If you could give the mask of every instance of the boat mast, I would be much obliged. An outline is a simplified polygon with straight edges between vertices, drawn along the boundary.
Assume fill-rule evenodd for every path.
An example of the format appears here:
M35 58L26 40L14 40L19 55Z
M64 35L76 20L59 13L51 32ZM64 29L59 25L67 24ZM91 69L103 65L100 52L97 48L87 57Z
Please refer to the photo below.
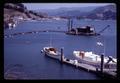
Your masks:
M105 56L105 37L104 40L103 49L104 49L103 53Z
M71 23L71 19L69 17L68 20L68 31L69 33L71 29L71 25L70 27Z
M50 48L52 45L52 35L50 33Z

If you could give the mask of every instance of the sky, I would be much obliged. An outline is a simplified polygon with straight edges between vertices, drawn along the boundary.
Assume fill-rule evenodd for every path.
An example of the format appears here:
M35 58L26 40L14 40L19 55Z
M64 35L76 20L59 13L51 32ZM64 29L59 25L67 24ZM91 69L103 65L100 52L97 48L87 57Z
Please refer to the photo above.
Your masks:
M63 7L69 7L67 8L72 7L82 7L95 6L103 6L112 4L114 3L22 3L28 8L26 9L33 10L46 9L57 9Z

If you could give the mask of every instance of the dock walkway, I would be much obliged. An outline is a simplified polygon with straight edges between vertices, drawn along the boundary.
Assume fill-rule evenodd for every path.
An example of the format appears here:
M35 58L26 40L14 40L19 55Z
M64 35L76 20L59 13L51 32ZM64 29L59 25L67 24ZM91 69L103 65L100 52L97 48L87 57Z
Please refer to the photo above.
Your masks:
M67 59L68 58L63 58L63 62L61 62L67 64L77 67L75 68L83 69L89 72L92 72L100 76L108 76L106 77L116 79L117 75L116 73L116 69L103 69L103 73L102 74L100 68L97 68L94 66L83 63L80 63L75 60ZM59 61L61 61L60 58Z

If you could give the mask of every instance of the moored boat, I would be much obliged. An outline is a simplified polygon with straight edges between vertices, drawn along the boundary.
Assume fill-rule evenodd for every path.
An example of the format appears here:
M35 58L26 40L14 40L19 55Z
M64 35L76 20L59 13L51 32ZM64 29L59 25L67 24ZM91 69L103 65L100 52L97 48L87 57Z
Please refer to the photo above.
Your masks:
M46 54L45 55L50 57L53 58L61 60L60 59L60 52L58 52L58 50L56 48L52 47L44 47L43 50L40 51Z
M100 67L101 63L101 56L93 53L94 52L90 52L78 51L73 51L73 55L77 58L78 58L80 62L84 63L95 66ZM113 56L107 56L109 57L104 57L104 61L103 59L104 63L104 68L110 68L115 69L117 65L117 59L112 57Z

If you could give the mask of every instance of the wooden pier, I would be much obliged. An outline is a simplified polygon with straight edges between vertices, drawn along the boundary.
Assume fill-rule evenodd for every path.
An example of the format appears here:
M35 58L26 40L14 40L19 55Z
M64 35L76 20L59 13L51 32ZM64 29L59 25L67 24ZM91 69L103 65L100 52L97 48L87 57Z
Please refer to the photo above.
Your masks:
M64 57L63 53L63 49L61 49L61 58L55 58L57 60L61 62L59 63L70 65L75 67L79 69L82 69L88 72L96 74L98 76L99 76L104 79L117 79L116 70L117 69L105 69L103 66L103 64L101 64L101 68L97 68L94 66L79 62L76 60L68 59ZM54 59L54 57L49 57L53 59ZM45 56L46 56L46 55L45 54Z
M71 65L71 66L75 66L76 68L78 68L78 69L82 69L88 72L90 72L93 73L105 79L106 78L107 79L108 78L108 79L111 78L111 79L117 79L117 75L116 75L116 69L103 69L103 71L101 72L101 69L100 68L96 68L95 66L89 65L84 63L79 63L79 62L76 62L76 60L67 59L67 58L65 58L63 59L63 63ZM105 77L105 78L104 77Z

